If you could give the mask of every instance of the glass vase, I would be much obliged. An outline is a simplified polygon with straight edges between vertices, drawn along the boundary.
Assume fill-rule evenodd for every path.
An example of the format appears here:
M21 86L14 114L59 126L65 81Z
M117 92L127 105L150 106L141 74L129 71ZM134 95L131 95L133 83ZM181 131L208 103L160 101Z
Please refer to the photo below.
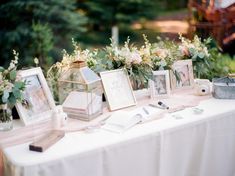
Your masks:
M0 104L0 131L4 131L11 130L13 127L12 115L12 111L10 107L6 104Z

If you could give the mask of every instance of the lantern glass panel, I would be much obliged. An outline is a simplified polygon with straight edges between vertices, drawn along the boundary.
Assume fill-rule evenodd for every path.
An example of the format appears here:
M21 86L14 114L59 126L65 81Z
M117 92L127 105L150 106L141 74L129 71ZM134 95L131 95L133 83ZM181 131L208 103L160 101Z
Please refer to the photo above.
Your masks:
M94 72L86 66L80 67L74 67L69 68L65 73L63 73L59 80L59 94L60 102L63 106L64 111L67 113L69 117L84 120L90 120L96 117L101 114L103 110L102 101L102 95L103 91L100 77Z

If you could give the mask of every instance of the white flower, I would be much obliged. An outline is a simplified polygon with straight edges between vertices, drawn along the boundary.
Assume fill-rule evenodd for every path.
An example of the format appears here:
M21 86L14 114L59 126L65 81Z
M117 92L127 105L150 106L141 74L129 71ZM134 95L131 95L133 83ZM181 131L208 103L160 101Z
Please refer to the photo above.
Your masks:
M18 62L19 57L19 53L18 53L14 50L13 49L14 61L11 61L17 64Z
M6 91L11 92L13 87L15 86L11 83L9 82L7 82L6 85L5 90L8 90Z
M11 62L8 68L9 71L15 68L17 66L12 62Z
M124 48L119 51L119 55L124 58L129 58L131 54L130 50L128 48Z
M187 48L188 47L189 48L195 48L195 47L192 43L188 44Z
M131 57L127 57L126 59L125 57L125 64L128 66L130 66L132 62L132 58Z
M35 57L34 60L34 62L37 66L39 63L39 62L38 58Z
M143 56L150 57L151 53L150 54L150 50L151 49L147 48L142 47L139 52L141 52L139 53Z
M10 64L7 70L10 71L14 69L16 69L17 66L16 65L18 64L18 60L19 58L18 57L19 53L18 53L14 50L13 49L14 58L16 59L12 60L11 60Z
M207 47L204 47L203 50L207 58L208 57L210 56L210 55L208 51Z
M3 79L2 72L0 72L0 84L4 83L3 82Z
M190 55L189 51L187 47L183 45L181 45L180 44L179 49L184 56L190 56Z
M18 64L18 60L13 60L14 65L15 64Z
M114 49L114 54L117 58L120 53L119 49L116 47Z
M161 67L165 67L167 64L165 60L161 60L160 63Z
M13 48L13 54L16 55L17 55L17 53Z
M87 49L83 51L84 55L88 56L90 54L90 50Z
M139 64L142 62L142 59L138 51L133 51L131 54L131 59L132 63Z
M144 55L148 56L149 57L150 56L150 52L149 48L145 48L144 51Z
M162 49L158 48L153 51L156 55L162 59L164 59L168 56L167 52L168 53L166 49Z

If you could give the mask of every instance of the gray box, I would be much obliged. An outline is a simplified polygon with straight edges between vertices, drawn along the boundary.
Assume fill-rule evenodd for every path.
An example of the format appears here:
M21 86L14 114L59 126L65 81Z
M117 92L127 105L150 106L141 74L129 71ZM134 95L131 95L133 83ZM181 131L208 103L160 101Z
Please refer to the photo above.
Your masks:
M220 99L235 99L235 79L230 77L224 77L222 78L214 78L212 81L213 85L213 89L212 93L213 97Z

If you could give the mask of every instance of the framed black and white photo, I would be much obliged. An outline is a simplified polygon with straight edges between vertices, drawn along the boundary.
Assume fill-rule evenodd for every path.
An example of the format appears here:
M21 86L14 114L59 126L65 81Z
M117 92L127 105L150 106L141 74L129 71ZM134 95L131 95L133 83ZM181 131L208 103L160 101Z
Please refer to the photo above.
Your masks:
M108 102L109 108L111 111L114 110L120 109L131 106L136 105L136 101L128 75L123 69L119 69L115 70L102 72L100 74L104 90L105 96Z
M53 98L44 76L42 72L41 68L37 67L39 68L34 68L26 70L22 70L17 73L19 77L26 82L26 88L24 92L23 93L23 102L21 103L17 103L16 106L19 115L21 119L25 125L31 124L40 121L50 119L51 115L52 115L52 111L56 106Z
M151 98L168 97L170 94L170 86L169 71L167 70L163 70L159 71L153 71L153 78L154 79L150 80L150 86Z
M171 82L172 90L178 90L183 89L192 88L194 84L194 80L193 71L192 60L190 59L188 60L180 60L175 62L172 67L171 78Z

